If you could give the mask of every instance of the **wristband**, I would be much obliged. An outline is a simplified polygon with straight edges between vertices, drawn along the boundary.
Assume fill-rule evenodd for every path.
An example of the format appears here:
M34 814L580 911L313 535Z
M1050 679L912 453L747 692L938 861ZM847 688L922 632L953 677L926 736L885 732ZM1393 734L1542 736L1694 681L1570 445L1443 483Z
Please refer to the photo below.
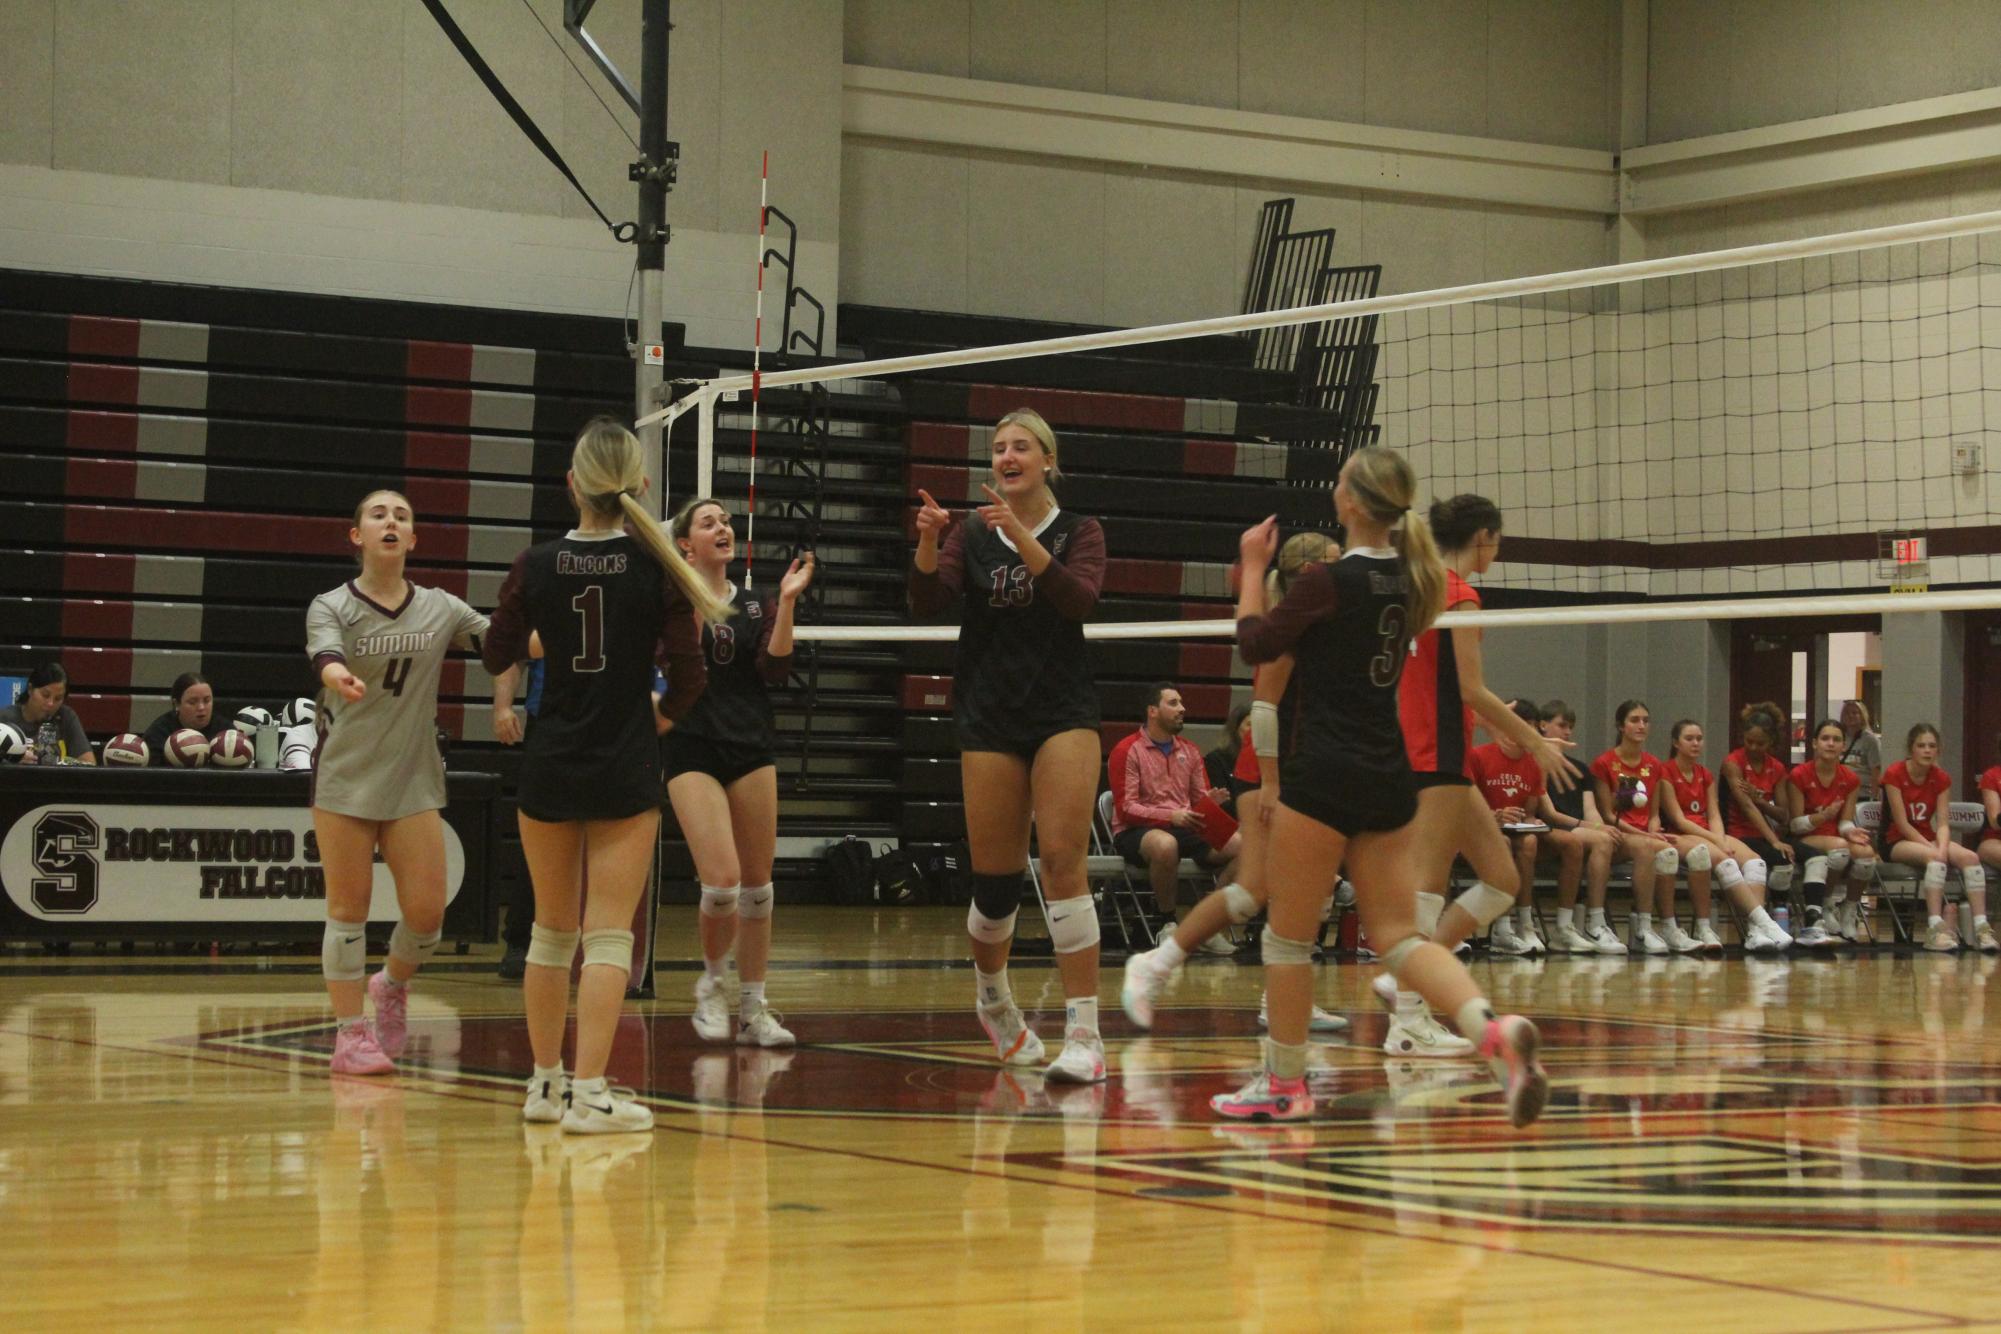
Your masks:
M1844 820L1838 824L1838 831L1844 838L1857 831L1858 827L1856 823L1852 821Z
M1261 759L1278 756L1278 736L1279 728L1276 705L1265 701L1257 701L1252 704L1250 716L1253 751Z
M1814 822L1810 816L1803 815L1792 820L1789 827L1791 832L1797 836L1808 834L1814 827Z

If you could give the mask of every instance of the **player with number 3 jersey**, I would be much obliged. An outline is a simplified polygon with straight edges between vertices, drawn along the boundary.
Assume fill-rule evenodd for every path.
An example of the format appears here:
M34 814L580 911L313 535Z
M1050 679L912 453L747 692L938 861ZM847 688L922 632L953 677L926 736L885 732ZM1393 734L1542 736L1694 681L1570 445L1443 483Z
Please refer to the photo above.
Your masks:
M407 984L439 943L446 900L444 843L440 811L446 803L445 770L435 739L439 681L445 654L454 647L478 651L489 620L448 591L411 585L403 576L407 555L417 540L410 502L397 491L380 490L363 497L348 536L362 560L358 577L314 599L307 613L307 648L328 695L318 713L323 736L316 758L311 799L318 850L326 878L327 921L322 946L323 973L338 1023L332 1065L337 1074L389 1073L406 1037ZM373 1030L363 1019L367 924L378 848L395 879L401 918L390 939L388 963L365 986L377 1012Z

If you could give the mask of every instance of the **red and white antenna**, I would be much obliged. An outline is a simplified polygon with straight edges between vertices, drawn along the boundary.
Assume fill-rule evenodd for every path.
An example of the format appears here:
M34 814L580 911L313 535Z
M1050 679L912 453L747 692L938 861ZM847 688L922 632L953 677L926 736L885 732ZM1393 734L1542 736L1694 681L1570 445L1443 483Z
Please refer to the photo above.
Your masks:
M747 591L753 587L754 540L761 377L761 334L764 287L766 222L768 217L768 171L769 149L763 151L761 164L753 359L751 378L750 436L744 587Z

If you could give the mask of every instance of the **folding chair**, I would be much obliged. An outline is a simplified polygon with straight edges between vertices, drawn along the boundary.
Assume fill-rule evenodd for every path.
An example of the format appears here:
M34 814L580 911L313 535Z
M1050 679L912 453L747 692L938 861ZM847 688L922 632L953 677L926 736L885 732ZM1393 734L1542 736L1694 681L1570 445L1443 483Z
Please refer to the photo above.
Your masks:
M1881 857L1877 863L1876 879L1882 900L1889 907L1894 934L1902 942L1915 943L1916 935L1897 910L1897 904L1915 905L1922 902L1921 890L1922 876L1918 868ZM1979 802L1953 801L1948 804L1949 827L1955 836L1976 832L1986 824L1985 807ZM1881 829L1884 816L1883 802L1873 801L1857 803L1856 824L1876 839ZM1955 870L1948 875L1949 882L1960 882ZM1892 895L1893 885L1903 890L1901 895ZM1860 893L1864 888L1851 885L1851 893ZM1959 893L1964 897L1963 882Z

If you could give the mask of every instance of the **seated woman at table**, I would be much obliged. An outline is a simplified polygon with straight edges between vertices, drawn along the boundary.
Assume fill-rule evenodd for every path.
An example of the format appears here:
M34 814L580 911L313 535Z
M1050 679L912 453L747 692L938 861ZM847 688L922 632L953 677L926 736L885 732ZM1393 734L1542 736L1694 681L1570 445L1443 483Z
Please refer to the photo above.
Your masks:
M143 733L152 765L166 765L166 741L176 730L191 729L212 740L228 724L218 721L212 687L200 673L186 672L177 677L171 687L172 707L154 720Z
M64 702L67 692L67 675L59 663L50 662L34 669L28 676L28 688L16 704L0 709L0 721L18 729L27 744L21 763L55 763L68 762L95 764L97 760L77 714Z

